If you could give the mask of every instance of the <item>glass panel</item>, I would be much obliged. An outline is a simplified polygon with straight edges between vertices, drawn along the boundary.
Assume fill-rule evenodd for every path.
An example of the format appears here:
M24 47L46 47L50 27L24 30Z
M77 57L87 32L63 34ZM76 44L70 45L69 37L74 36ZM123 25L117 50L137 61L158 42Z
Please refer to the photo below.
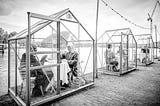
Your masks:
M78 69L79 73L77 74L79 74L78 78L80 78L80 82L78 84L82 86L83 85L87 84L91 82L93 82L93 43L92 41L89 41L85 42L78 42L80 43L79 46L78 45L76 49L79 51L79 58Z
M31 102L32 104L36 104L43 101L43 102L48 99L48 98L56 95L57 83L57 70L56 66L57 62L57 36L56 32L57 30L56 23L50 23L35 33L31 36L31 50L32 54L30 55L31 57L31 67L34 68L38 66L39 67L45 67L43 68L33 69L31 72L31 80L33 79L33 81L31 81L31 91L32 91L31 96ZM36 28L35 30L37 30Z
M90 40L87 34L82 28L82 27L77 24L73 25L70 23L65 23L65 26L63 25L64 23L65 22L61 23L61 37L62 35L61 40L61 62L60 69L61 89L61 93L68 92L72 90L72 89L76 89L92 82L93 82L93 43L90 37ZM64 42L62 43L63 40L62 39L64 39L68 42ZM67 33L64 33L65 32Z
M25 57L26 47L26 39L20 39L22 40L17 40L17 75L18 83L17 88L18 96L23 100L21 101L26 102L26 61L25 63L26 59Z
M14 52L15 48L15 43L14 42L10 42L10 46L12 49L10 51L10 87L14 92L15 94L15 50Z
M128 66L129 70L134 69L132 68L136 68L136 43L133 37L135 37L131 35L129 36L128 49L128 55L129 53L128 58Z
M122 35L122 52L121 50L122 56L122 73L126 72L127 70L128 72L127 67L127 60L128 62L127 58L128 59L127 55L128 57L127 51L128 53L127 49L128 50L127 37L127 35Z

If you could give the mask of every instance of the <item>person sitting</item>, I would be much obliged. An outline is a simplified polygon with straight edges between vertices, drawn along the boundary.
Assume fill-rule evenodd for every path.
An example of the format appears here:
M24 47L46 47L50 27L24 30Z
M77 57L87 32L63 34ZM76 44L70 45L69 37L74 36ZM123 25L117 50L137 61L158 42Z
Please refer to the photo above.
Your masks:
M69 83L70 85L73 81L73 76L76 77L78 77L78 71L77 73L78 68L77 70L78 57L78 53L74 50L73 44L69 43L67 46L68 51L65 55L70 68L70 71L68 73L68 77Z
M142 63L146 63L149 62L149 49L146 47L145 47L141 49L141 61Z
M112 46L113 45L109 44L108 43L107 48L105 52L105 55L106 65L108 65L107 68L108 66L108 70L117 71L118 71L116 67L118 66L118 63L115 58L115 54L111 51ZM113 67L110 67L111 66ZM110 68L112 69L109 69Z
M30 70L30 76L33 77L37 77L35 78L34 87L32 91L32 95L33 97L36 96L40 96L45 94L43 94L45 91L45 89L49 83L48 79L47 78L43 72L42 69L37 69L33 70ZM38 60L34 54L30 54L30 65L31 67L36 66L40 66L41 64ZM26 54L25 52L22 56L20 63L20 68L25 68L26 66ZM37 48L35 44L31 44L31 46L30 51L32 52L36 52L37 50ZM51 78L53 75L50 76L50 77Z

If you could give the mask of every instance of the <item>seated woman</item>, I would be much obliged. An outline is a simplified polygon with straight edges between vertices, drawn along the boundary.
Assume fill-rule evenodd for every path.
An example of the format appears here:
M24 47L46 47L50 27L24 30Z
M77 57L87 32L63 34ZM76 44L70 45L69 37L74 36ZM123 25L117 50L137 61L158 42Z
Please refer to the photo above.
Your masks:
M70 72L68 72L68 77L70 85L73 81L73 76L76 77L78 77L78 71L77 73L78 68L77 70L78 57L78 53L74 50L73 44L70 44L70 42L67 46L68 51L65 55L70 68Z
M49 80L48 82L47 78L43 72L42 69L34 69L36 70L31 70L30 72L30 76L32 77L36 77L35 80L35 82L34 87L32 92L32 96L39 96L43 95L43 94L45 91L45 89L49 83ZM30 63L31 67L34 66L40 66L41 64L37 59L35 55L31 54L30 55ZM22 56L20 66L20 68L22 68L26 67L26 54L25 52ZM33 51L37 51L37 48L35 44L31 44L31 48L30 51L33 52Z
M118 63L115 58L115 54L111 51L112 45L110 44L108 44L107 47L105 54L106 66L107 64L109 69L109 65L112 65L113 66L111 70L116 71L117 71L117 68L116 68L118 65Z

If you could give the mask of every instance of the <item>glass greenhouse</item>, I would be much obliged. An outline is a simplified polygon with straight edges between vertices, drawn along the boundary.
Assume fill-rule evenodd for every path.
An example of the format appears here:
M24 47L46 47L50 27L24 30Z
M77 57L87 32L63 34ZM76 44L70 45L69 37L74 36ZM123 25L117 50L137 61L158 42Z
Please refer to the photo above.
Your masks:
M150 34L142 34L138 35L135 35L135 39L136 39L138 45L137 54L137 59L138 65L149 65L153 63L154 61L154 43L152 38Z
M14 36L8 40L8 91L12 98L20 105L25 106L29 106L40 105L52 101L59 100L87 87L94 86L94 71L95 73L94 62L94 40L92 37L84 27L69 9L66 9L49 16L44 15L35 13L28 12L28 27ZM71 52L72 54L66 55Z
M119 76L125 73L135 70L137 67L137 62L136 58L137 52L137 43L130 29L128 28L124 28L122 29L106 30L98 39L98 47L97 45L98 50L97 57L98 67L99 71L100 71L106 74L113 75L117 75Z

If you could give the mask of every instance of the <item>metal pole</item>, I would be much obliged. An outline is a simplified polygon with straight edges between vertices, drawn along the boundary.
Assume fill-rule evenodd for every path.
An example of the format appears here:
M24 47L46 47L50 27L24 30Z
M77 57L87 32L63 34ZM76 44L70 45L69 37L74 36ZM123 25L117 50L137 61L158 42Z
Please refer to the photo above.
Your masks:
M96 71L95 66L96 62L95 61L95 56L96 58L95 54L94 50L95 52L95 41L93 39L93 83L95 80L95 76L94 78L95 74L95 69Z
M150 34L152 38L152 18L148 12L148 14L149 18L146 20L150 21ZM147 47L146 49L146 53L147 55ZM146 55L146 60L147 60L147 56ZM148 61L146 61L146 62L147 62ZM146 63L146 65L147 65L147 64Z
M122 33L121 32L121 37L120 50L120 71L119 76L121 76L122 72L122 55L123 57L122 50L123 50L122 47L122 43L123 45L122 41L123 41L122 37Z
M125 35L127 36L127 43L126 47L127 53L127 72L128 70L128 64L129 66L128 60L129 60L128 56L129 52L128 54L129 50L129 35Z
M8 40L8 92L9 94L10 84L10 40Z
M151 43L150 39L152 38L149 38L149 42L148 47L150 51L150 56L152 62L152 56L153 58L152 52Z
M54 51L54 50L53 47L54 49L53 44L53 39L54 41L53 34L53 28L54 27L50 26L52 31L51 32L52 36L51 34L52 38L51 43L52 51ZM53 52L52 54L52 60L53 58Z
M157 54L157 26L155 25L154 24L155 28L155 37L156 43L155 48L156 46L156 59L158 57Z
M152 32L153 34L152 30L153 32L152 25L152 18L150 18L150 30L151 36L152 38ZM149 47L151 48L151 61L153 56L152 52L152 48L150 46L151 46L150 43L150 38L149 41Z
M104 64L103 60L104 56L103 51L103 35L102 37L102 63L101 67L103 67L103 62Z
M109 71L108 66L109 61L108 56L108 52L107 54L108 48L107 46L109 45L106 43L105 48L106 48L105 51L105 55L106 59L105 57L106 68L106 72Z
M57 24L57 51L60 51L60 21L58 21ZM57 94L60 94L60 65L58 65L57 68ZM60 53L61 52L57 53L57 64L60 64Z
M31 34L30 30L31 24L30 26L31 22L30 17L30 12L27 12L28 16L28 35L26 37L26 106L30 106L31 99L30 94L30 32Z
M95 39L95 49L96 47L95 52L95 58L94 56L95 60L95 64L96 74L96 78L98 78L98 74L97 63L97 38L98 24L98 19L99 5L99 0L97 0L97 6L96 19L96 26Z
M78 58L79 63L80 61L80 24L78 24L78 55L79 53Z
M17 40L15 40L15 94L17 97Z
M152 20L153 22L152 18L148 12L149 19L148 17L147 21L150 21L150 33L152 37Z
M136 62L135 60L136 64L136 69L137 67L137 50L138 46L137 48L137 43L135 39L136 49L135 47L136 51Z
M145 52L146 56L144 57L146 57L145 64L147 67L147 56L148 44L146 42L146 49L145 47L146 53Z
M134 46L133 41L133 35L132 37L132 60L134 60L134 50L133 47L134 49L133 44Z
M154 62L154 44L152 36L151 39L152 44L149 46L153 46L151 47L152 49L152 62Z

